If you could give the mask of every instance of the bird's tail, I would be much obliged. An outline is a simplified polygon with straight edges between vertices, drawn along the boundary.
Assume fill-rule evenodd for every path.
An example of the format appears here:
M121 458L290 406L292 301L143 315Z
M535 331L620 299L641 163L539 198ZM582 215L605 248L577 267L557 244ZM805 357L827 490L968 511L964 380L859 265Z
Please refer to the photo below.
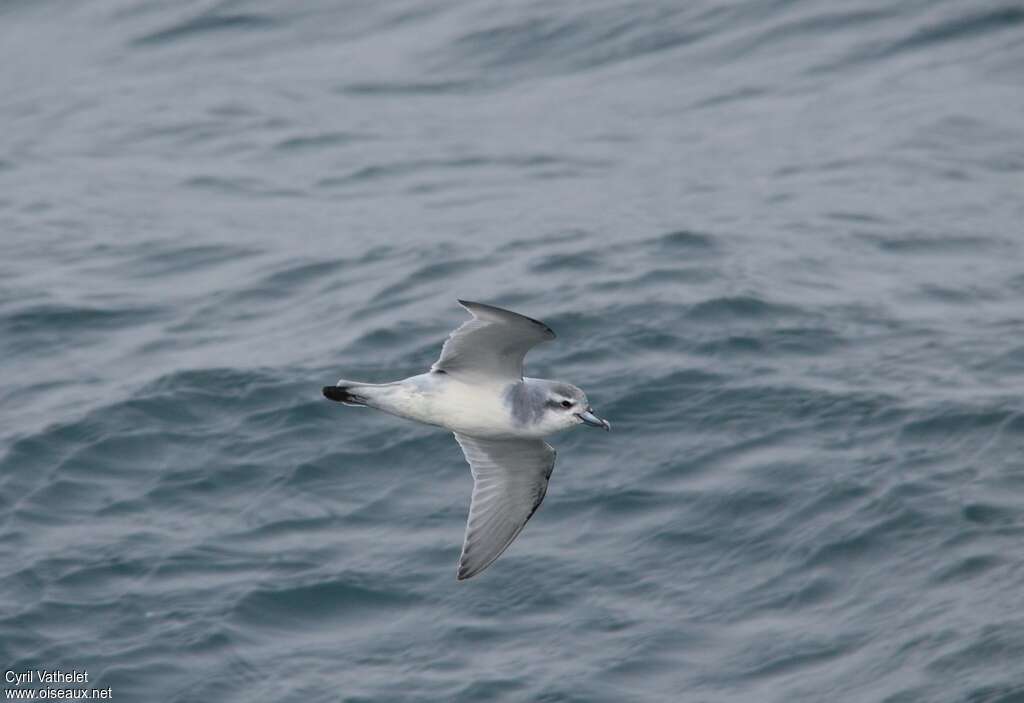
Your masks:
M373 388L380 388L382 384L361 383L342 379L334 386L324 386L322 392L325 397L331 400L353 406L368 406L368 397L373 395Z

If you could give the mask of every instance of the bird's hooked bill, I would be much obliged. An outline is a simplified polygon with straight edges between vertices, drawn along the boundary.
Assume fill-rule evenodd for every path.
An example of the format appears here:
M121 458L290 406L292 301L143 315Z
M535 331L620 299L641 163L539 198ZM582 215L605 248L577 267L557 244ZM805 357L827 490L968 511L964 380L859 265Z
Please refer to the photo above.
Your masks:
M581 421L589 426L600 427L604 428L606 431L610 431L610 423L606 420L597 416L593 412L589 407L585 412L576 414L581 420Z

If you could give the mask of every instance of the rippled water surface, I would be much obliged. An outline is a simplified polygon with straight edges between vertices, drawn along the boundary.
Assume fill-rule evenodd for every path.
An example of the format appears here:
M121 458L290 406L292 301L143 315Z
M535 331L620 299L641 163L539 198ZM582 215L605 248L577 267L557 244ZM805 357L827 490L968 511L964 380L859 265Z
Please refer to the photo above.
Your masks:
M0 661L6 669L80 669L122 701L1024 701L1024 8L1014 2L623 2L91 1L10 0L0 5ZM530 354L529 373L580 384L614 432L574 431L552 439L560 454L544 505L506 554L478 579L454 580L472 481L455 441L443 431L324 401L318 389L340 377L382 382L423 371L462 316L456 297L494 302L546 321L560 337Z

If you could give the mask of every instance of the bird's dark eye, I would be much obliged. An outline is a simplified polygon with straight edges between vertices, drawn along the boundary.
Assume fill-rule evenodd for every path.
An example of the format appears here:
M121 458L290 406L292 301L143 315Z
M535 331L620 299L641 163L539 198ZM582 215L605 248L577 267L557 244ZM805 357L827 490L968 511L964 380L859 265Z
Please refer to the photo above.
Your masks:
M572 402L568 400L562 400L561 404L563 408L569 408L572 406Z

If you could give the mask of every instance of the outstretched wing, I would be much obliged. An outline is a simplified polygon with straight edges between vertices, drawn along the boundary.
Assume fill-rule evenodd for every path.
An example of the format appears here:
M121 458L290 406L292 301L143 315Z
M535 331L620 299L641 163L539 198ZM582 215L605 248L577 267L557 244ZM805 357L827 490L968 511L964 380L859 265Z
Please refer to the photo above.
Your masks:
M556 457L556 451L544 441L536 439L488 440L456 434L455 438L460 445L471 468L474 485L463 547L458 566L457 579L462 580L474 576L495 561L517 536L543 500Z
M440 357L430 369L452 374L475 375L513 381L522 379L522 368L525 355L535 345L554 338L555 334L548 326L538 321L510 311L484 304L460 300L459 303L474 316L451 333L443 346Z

